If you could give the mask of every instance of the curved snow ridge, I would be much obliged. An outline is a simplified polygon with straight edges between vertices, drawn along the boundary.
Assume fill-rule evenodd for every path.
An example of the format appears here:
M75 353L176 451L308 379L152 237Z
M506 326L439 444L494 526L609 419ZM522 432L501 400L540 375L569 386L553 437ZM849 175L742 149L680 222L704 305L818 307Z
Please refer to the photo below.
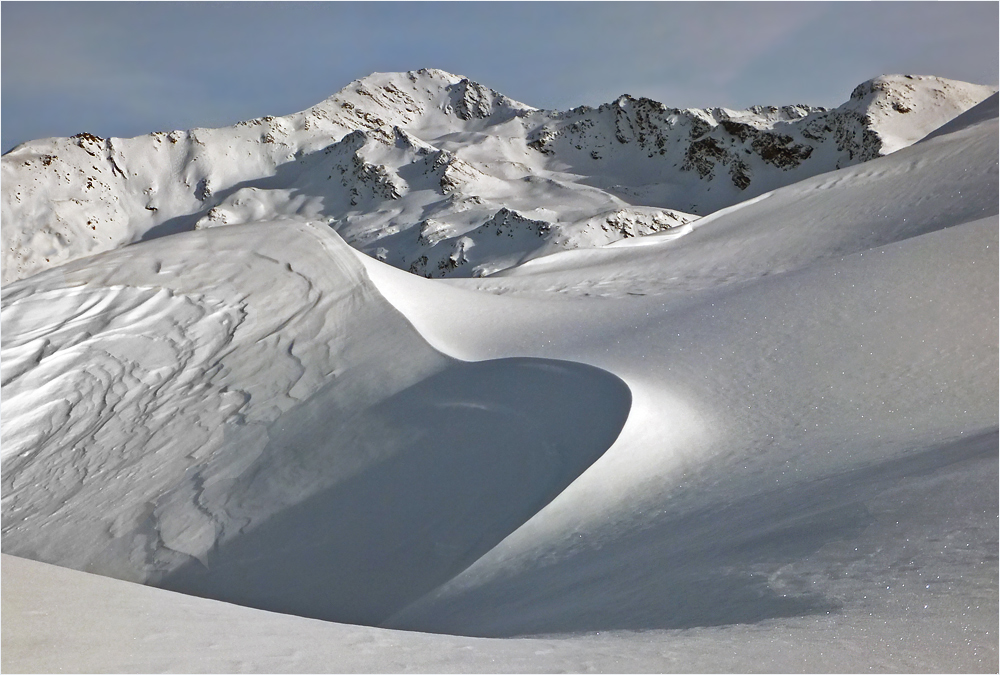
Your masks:
M3 550L7 553L262 608L342 621L377 623L460 572L545 506L614 443L629 415L632 393L621 379L594 366L548 359L517 358L465 363L435 352L376 289L353 251L328 227L293 221L213 228L150 242L63 266L3 288Z
M155 582L164 588L273 611L347 623L375 625L457 575L541 510L613 445L629 415L632 394L624 382L605 370L577 363L533 358L509 358L467 363L449 360L447 367L375 405L347 410L336 380L271 424L254 468L232 483L226 494L202 498L220 505L233 520L253 519L267 503L272 515L214 547L203 560L192 560Z
M970 550L994 550L996 513L980 506L996 491L996 432L996 400L996 217L903 240L887 247L707 297L701 306L661 308L655 329L641 317L658 314L659 297L617 302L589 301L588 321L579 321L584 300L536 304L534 318L525 299L505 297L507 315L493 320L523 340L506 344L542 354L581 354L571 335L589 334L584 353L613 373L622 368L635 398L627 425L615 445L544 510L459 576L382 624L387 627L492 637L546 633L673 628L742 623L836 612L869 616L873 602L892 608L912 580L885 576L893 560L916 560L929 580L967 576L972 597L997 569L979 571L979 552L960 562L938 543L957 530L949 521L924 519L947 503L957 521L969 524ZM462 346L478 340L480 316L466 321L458 296L441 294L442 306L464 318L442 328L438 339ZM663 396L668 387L684 393L683 402L705 419L703 436L671 437L661 432L674 419L694 421L690 411ZM996 613L984 606L980 625L988 628ZM541 348L554 326L558 335L551 350ZM970 437L971 448L952 454L962 436ZM433 328L444 315L427 313L423 320ZM897 534L904 516L912 519L904 539ZM862 571L859 577L843 578L844 568ZM951 608L943 610L942 624L954 618Z

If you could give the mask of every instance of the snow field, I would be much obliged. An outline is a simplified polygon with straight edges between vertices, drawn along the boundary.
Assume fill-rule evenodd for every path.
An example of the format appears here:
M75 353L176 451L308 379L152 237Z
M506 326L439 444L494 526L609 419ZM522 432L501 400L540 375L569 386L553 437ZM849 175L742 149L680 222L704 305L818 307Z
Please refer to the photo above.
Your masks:
M426 280L347 247L308 192L244 185L227 204L234 222L215 222L54 267L2 288L4 590L4 668L121 670L754 671L995 671L997 667L998 314L997 124L995 95L923 141L881 158L795 182L636 245L615 245L551 254L483 279ZM460 145L536 112L445 73L431 71L427 93L448 115L421 115L420 77L399 88L388 75L344 96L358 108L388 101L425 137ZM366 147L385 125L356 114L370 125L346 142ZM371 151L419 157L419 143L393 136L401 144ZM215 602L81 573L87 571L226 601ZM787 123L795 111L773 112L767 124ZM383 190L393 179L361 167ZM490 227L528 222L505 214Z

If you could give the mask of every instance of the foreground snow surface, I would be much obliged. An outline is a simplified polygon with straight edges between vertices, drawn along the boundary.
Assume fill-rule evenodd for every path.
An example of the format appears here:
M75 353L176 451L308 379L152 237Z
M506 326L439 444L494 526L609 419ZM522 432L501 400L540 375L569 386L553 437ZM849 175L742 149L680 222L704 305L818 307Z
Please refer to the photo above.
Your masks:
M995 95L925 141L878 159L790 185L695 222L698 226L620 245L555 254L485 279L430 281L396 270L352 250L323 223L265 221L177 234L52 268L3 288L3 553L4 593L4 670L497 671L994 671L998 669L997 115ZM91 575L85 571L191 592L209 600Z

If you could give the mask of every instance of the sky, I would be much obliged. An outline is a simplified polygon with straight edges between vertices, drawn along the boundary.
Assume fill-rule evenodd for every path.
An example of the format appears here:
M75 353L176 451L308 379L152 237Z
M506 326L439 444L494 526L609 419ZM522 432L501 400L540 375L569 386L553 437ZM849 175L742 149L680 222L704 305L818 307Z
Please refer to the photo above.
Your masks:
M597 105L625 93L653 98L674 107L740 107L796 103L835 106L845 101L856 84L884 73L924 74L994 85L998 83L998 2L754 2L420 3L230 2L5 2L0 3L0 143L4 152L25 140L86 132L125 138L153 131L221 126L266 115L282 115L303 110L371 72L438 68L468 77L535 107L565 109L582 104Z

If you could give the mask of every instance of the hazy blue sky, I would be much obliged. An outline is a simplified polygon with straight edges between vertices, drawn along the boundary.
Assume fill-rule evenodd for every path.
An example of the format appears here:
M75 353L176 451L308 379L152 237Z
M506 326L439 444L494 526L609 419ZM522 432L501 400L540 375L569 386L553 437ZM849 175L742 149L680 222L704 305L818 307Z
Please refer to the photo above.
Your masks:
M854 85L882 73L930 74L992 85L998 81L998 2L707 3L157 3L7 2L0 4L2 28L2 149L33 138L89 131L104 136L132 136L155 130L225 125L266 114L281 115L304 109L368 73L436 67L467 76L535 107L562 108L608 101L623 93L648 96L677 107L744 107L758 103L836 105L845 101Z

